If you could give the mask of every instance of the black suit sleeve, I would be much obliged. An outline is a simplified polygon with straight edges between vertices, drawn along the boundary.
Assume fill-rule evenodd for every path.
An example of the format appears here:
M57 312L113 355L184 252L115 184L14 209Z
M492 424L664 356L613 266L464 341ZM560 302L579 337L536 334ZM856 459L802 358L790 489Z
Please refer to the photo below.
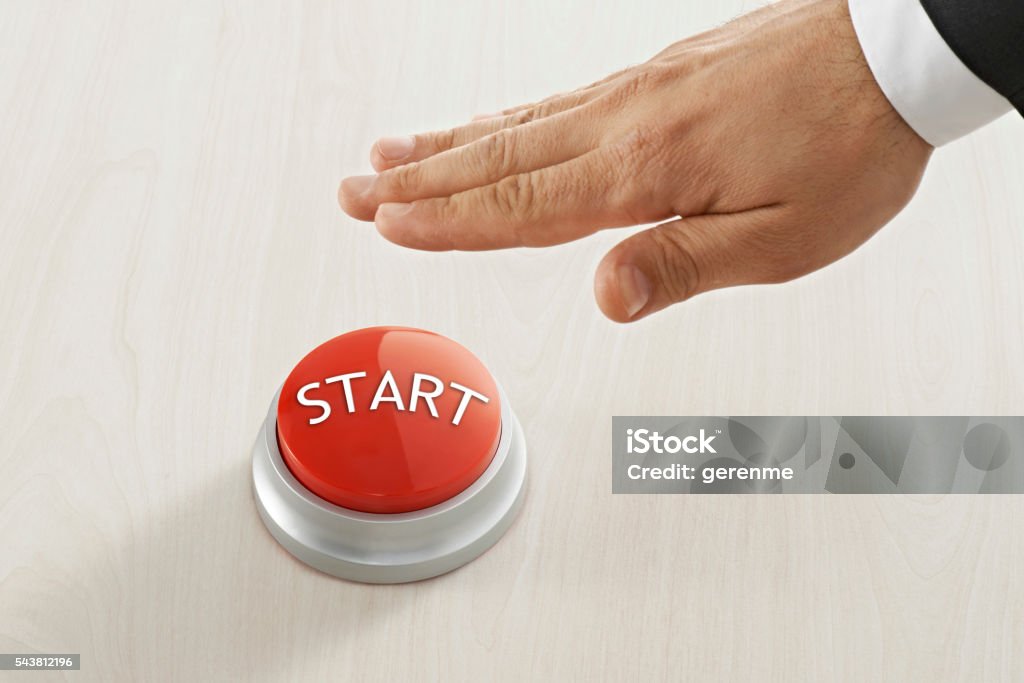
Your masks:
M921 0L923 7L941 36L968 69L1011 102L1024 115L1024 0Z

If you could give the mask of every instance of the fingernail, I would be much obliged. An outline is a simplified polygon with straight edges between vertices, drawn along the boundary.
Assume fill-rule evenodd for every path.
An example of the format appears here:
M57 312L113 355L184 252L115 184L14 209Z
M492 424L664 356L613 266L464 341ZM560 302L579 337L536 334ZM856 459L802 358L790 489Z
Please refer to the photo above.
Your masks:
M398 218L410 212L413 207L411 203L384 203L379 206L376 214L376 218L382 218L387 219Z
M627 316L631 319L648 303L651 293L651 288L648 279L640 269L632 265L622 265L617 270L617 276L620 295L626 310Z
M405 158L412 154L415 147L415 140L413 136L400 136L398 137L388 137L382 138L377 141L377 150L383 158L389 161L397 161Z
M354 176L343 179L341 183L341 189L344 194L350 197L359 197L369 192L377 176L369 175L364 176Z

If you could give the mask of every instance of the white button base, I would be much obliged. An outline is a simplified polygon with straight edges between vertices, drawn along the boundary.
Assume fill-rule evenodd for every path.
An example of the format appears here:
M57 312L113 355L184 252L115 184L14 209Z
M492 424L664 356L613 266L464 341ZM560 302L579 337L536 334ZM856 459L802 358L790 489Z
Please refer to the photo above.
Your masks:
M471 486L447 501L413 512L390 514L367 513L340 507L314 495L297 480L282 459L277 442L276 419L279 392L274 398L253 449L253 479L254 495L261 518L272 535L291 554L312 567L333 576L366 583L399 583L421 580L449 572L475 559L498 541L514 520L525 496L526 452L524 433L499 386L502 414L502 430L497 450L489 466Z

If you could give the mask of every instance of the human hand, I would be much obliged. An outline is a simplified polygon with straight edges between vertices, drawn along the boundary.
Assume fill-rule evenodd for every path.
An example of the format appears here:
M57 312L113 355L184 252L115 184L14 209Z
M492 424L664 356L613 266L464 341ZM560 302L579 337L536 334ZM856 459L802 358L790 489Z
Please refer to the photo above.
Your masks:
M812 272L850 253L898 213L912 198L932 150L895 112L873 79L854 33L845 0L784 0L714 30L674 44L650 60L584 88L440 132L378 140L370 156L377 175L345 178L339 189L339 204L352 217L375 222L379 233L394 243L424 250L474 250L553 245L581 238L601 229L668 221L624 239L605 256L595 274L595 297L602 310L611 320L632 321L703 292L733 285L784 282Z

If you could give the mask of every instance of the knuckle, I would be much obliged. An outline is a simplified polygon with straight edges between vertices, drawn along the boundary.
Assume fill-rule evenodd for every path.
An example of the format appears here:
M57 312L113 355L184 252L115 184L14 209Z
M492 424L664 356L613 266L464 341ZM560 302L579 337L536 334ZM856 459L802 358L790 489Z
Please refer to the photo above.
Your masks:
M508 177L493 185L491 201L493 209L500 214L503 221L510 225L518 244L526 247L546 246L548 242L535 219L536 189L534 180L530 174L520 174Z
M481 169L488 178L501 178L509 174L513 166L514 151L515 145L514 136L508 128L497 132L483 139L480 144L479 157Z
M608 178L604 185L608 188L602 203L612 216L624 218L631 226L647 222L644 217L648 211L647 204L641 196L641 191L628 183L617 182L614 171L609 171Z
M608 157L605 164L603 183L606 188L603 203L616 215L625 217L632 224L645 223L666 218L666 210L672 203L667 197L666 189L664 156L670 154L671 146L666 131L656 126L641 126L632 130L626 137L607 146Z
M677 77L677 71L674 66L659 62L649 62L636 67L623 77L619 79L618 94L620 101L624 102L651 92L664 85Z
M533 113L534 119L541 119L549 117L571 108L583 101L583 93L578 92L566 93L551 97L540 102L533 108Z
M531 174L520 174L507 177L493 185L493 198L495 208L506 216L522 219L532 215L535 198L535 189Z
M539 107L535 106L531 106L515 113L512 116L512 124L517 126L528 123L540 117L539 114Z
M648 125L641 125L634 128L618 143L611 147L611 151L620 167L627 169L631 175L648 165L651 159L668 146L665 134L660 127Z
M459 199L452 197L442 197L429 200L431 208L432 220L436 230L440 233L448 233L456 223L462 205Z
M437 151L442 151L450 149L456 146L458 134L457 129L451 128L434 133L431 137L431 146Z
M411 163L388 170L381 175L386 196L398 197L409 196L421 185L423 175L421 162L411 162Z
M534 109L534 119L541 119L550 116L557 111L561 98L553 98L540 102Z
M524 103L501 110L501 114L505 116L511 116L517 114L522 111L534 108L538 104L535 100L530 102Z
M656 229L648 233L654 244L654 263L658 277L670 299L676 302L686 301L700 290L703 273L693 254L691 246L680 230L662 230Z
M638 181L642 179L648 181L661 181L661 175L672 168L663 159L669 147L664 135L660 130L652 129L639 129L628 139L623 152L623 162L633 177Z
M674 60L653 60L645 65L644 71L647 75L648 82L652 85L657 86L673 82L679 77L682 71L685 71L686 60L681 61Z
M623 85L629 95L634 96L641 95L651 90L654 86L655 76L656 72L646 65L635 70Z

